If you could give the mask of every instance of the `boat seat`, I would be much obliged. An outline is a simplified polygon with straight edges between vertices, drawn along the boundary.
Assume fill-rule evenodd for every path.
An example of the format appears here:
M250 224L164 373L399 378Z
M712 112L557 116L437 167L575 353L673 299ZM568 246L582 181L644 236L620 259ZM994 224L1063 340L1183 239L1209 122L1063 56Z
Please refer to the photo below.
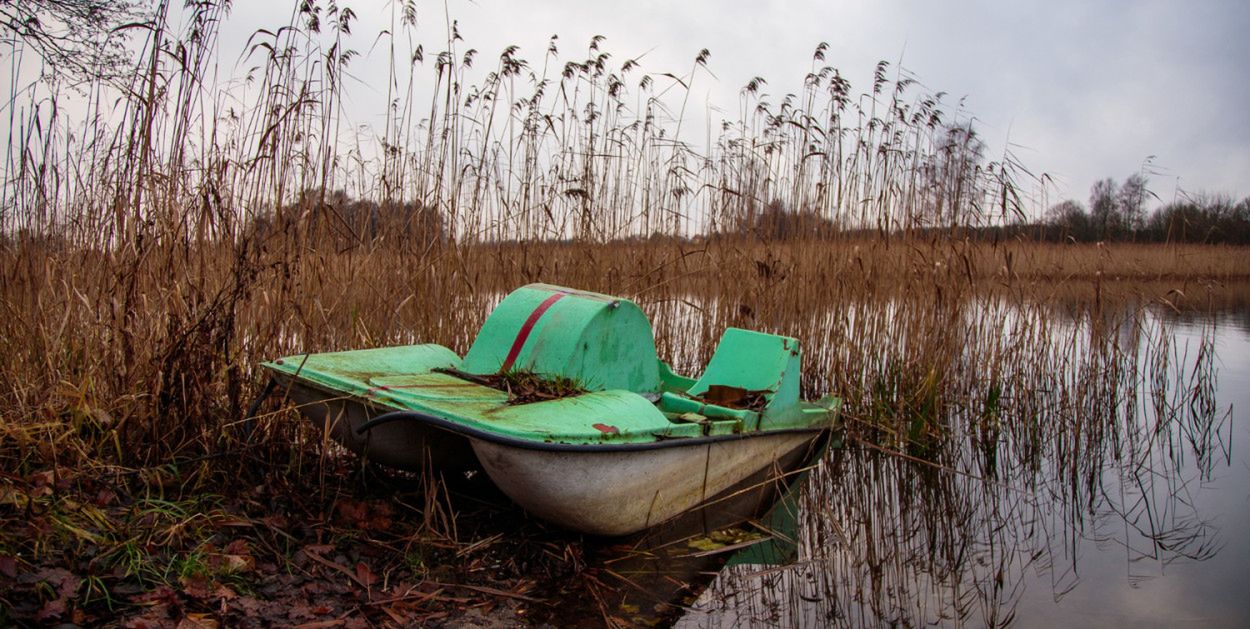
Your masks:
M464 372L483 376L515 370L571 379L588 391L625 390L643 394L656 394L662 386L651 324L641 309L631 300L544 284L530 284L514 291L504 298L483 324L460 367Z
M794 338L735 328L726 328L703 374L686 393L693 397L704 397L713 385L738 388L748 392L762 392L768 401L763 412L766 416L770 409L788 409L799 403L800 343Z

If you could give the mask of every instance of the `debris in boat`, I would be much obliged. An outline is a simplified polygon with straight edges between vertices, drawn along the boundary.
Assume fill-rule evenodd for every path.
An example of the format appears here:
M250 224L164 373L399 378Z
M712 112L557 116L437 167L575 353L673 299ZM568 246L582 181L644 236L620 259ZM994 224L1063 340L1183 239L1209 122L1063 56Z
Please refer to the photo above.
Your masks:
M587 389L574 379L561 376L550 376L529 371L516 369L489 375L470 374L453 368L436 368L431 371L450 375L504 392L509 395L508 404L516 405L567 398L587 393Z
M707 390L699 399L712 404L729 408L762 411L768 403L766 396L767 391L756 391L730 386L713 384L708 386Z

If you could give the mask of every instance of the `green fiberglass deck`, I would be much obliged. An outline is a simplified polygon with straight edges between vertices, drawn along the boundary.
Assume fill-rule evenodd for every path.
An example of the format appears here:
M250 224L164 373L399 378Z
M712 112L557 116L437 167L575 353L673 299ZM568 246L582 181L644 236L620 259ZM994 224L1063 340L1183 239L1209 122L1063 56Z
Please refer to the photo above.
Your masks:
M617 474L651 479L657 483L672 483L663 475L709 473L707 464L682 466L681 459L711 457L712 444L740 452L749 458L736 465L748 467L794 450L831 427L839 404L835 397L812 403L799 400L800 344L793 338L731 328L726 330L703 374L697 380L677 375L657 357L650 323L637 305L626 299L535 283L508 294L487 320L465 357L433 344L290 356L263 364L311 417L322 421L331 436L356 452L384 464L413 470L431 465L482 465L502 488L525 507L558 521L569 519L552 513L562 507L512 495L532 491L531 484L555 483L563 486L610 461ZM656 509L654 491L642 520L648 526L670 509ZM563 523L592 532L619 533L620 527ZM707 498L708 479L701 479L702 495L683 496L687 508ZM660 450L672 451L651 462L639 453ZM620 485L621 478L600 478L594 482ZM646 499L648 487L635 487L638 499ZM526 486L509 488L524 477Z

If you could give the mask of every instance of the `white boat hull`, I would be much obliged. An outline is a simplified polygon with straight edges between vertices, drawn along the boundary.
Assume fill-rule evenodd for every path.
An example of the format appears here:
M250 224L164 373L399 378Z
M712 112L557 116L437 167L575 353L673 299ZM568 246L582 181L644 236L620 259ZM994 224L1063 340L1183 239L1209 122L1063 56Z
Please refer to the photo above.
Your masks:
M627 535L667 521L714 498L748 478L771 469L780 472L792 468L818 436L817 432L788 432L673 447L623 451L558 451L529 449L471 438L474 452L494 483L514 501L536 516L573 530L604 536Z

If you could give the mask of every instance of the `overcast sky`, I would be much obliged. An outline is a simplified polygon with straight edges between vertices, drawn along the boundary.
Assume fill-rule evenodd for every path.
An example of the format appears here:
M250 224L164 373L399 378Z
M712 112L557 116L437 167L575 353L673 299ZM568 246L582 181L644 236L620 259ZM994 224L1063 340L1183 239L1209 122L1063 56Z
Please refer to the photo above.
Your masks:
M752 76L764 76L773 103L789 92L798 92L818 42L830 43L826 61L851 79L856 93L864 89L878 59L902 62L928 89L966 98L966 110L977 118L994 157L1009 143L1031 169L1056 179L1047 202L1069 197L1086 200L1091 183L1103 177L1126 178L1154 155L1151 189L1166 202L1180 189L1246 196L1250 184L1250 0L1143 1L893 0L832 0L824 2L730 2L642 0L631 2L574 1L446 0L467 44L492 61L506 45L520 44L522 58L540 61L550 36L557 33L565 60L583 53L592 35L605 35L604 48L620 59L642 55L645 71L685 74L701 48L710 49L709 68L718 78L698 77L693 94L706 103L735 112L738 91ZM390 20L387 0L339 0L360 15L354 47L363 54L350 68L358 80L351 97L364 110L380 111L373 102L385 87L384 64L367 54L377 34ZM237 0L222 36L223 59L234 59L254 28L279 26L289 17L290 2ZM443 33L443 3L419 2L419 36L427 50L438 50Z

